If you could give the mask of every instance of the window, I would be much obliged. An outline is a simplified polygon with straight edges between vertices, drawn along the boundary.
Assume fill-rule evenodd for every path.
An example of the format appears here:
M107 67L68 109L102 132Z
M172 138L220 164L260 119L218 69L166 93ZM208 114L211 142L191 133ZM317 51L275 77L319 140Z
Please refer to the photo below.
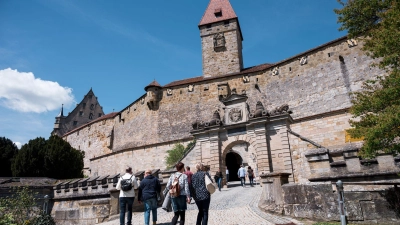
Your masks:
M101 117L103 115L100 113L99 112L98 117Z
M208 29L212 28L211 27L211 24L209 24L205 27Z
M214 13L217 18L220 17L222 17L222 9L220 8L216 9L215 9Z
M91 104L90 109L93 110L94 108L94 104Z
M83 116L83 111L80 111L79 114L79 116Z
M93 114L91 113L90 112L89 119L93 119Z
M92 95L87 96L90 98L88 99L92 99Z
M73 121L73 125L76 126L77 125L77 121Z
M83 106L84 109L86 107L86 103L83 103L82 107Z

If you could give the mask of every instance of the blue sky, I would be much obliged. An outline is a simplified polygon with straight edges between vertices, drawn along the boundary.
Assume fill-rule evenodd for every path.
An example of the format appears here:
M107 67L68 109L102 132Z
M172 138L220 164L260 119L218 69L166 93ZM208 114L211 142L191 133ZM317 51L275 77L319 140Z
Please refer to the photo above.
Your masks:
M172 81L202 75L201 42L197 26L210 0L148 0L144 1L122 0L115 1L107 0L62 1L58 0L0 0L0 136L4 136L15 142L23 144L37 137L49 137L62 103L66 105L64 112L72 111L76 103L80 102L85 94L92 88L105 112L119 111L144 94L144 87L155 79L163 86ZM334 0L230 0L239 19L244 39L243 46L244 67L248 67L260 64L277 62L345 35L347 33L338 31L337 17L332 9L342 7Z

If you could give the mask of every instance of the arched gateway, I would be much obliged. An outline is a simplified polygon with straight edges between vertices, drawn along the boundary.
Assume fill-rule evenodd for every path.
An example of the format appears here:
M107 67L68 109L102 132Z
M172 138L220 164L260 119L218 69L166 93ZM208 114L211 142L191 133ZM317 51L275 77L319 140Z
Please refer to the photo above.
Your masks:
M247 103L247 96L234 93L231 94L221 93L221 102L225 104L223 118L222 120L219 111L215 111L210 121L195 121L192 125L194 129L190 132L197 140L194 150L194 156L193 161L198 162L202 162L210 166L211 173L213 174L220 168L224 174L227 166L230 172L230 180L237 179L237 170L240 164L254 168L260 173L281 172L293 173L292 163L287 129L292 120L286 104L271 111L265 110L261 102L257 102L256 106L252 109ZM230 93L228 84L223 88ZM293 183L293 176L291 176L289 181Z

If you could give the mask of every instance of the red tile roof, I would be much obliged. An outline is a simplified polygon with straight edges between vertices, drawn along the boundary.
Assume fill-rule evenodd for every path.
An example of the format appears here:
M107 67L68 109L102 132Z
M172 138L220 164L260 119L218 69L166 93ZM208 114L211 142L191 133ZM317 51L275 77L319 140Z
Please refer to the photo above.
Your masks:
M230 0L210 0L209 4L199 24L199 26L217 22L232 19L237 18L237 16L232 7L229 1ZM222 14L219 18L215 15L216 13L222 13Z
M146 90L150 87L161 87L161 86L155 79L154 81L150 83L150 84L145 87L145 91L148 91Z
M187 84L190 84L202 81L206 81L216 79L233 76L251 73L260 71L265 70L273 66L275 64L271 64L268 63L264 64L263 64L247 68L244 69L240 72L229 74L212 77L206 77L200 76L186 79L182 80L174 81L162 87L166 88L169 87L170 87Z

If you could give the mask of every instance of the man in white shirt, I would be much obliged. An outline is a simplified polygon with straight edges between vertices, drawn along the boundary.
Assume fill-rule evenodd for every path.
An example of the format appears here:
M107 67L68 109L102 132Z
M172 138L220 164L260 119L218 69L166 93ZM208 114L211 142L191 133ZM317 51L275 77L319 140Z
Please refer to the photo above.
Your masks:
M244 166L245 165L241 165L241 169L240 167L238 171L238 176L240 179L242 187L245 187L245 180L246 172Z
M226 168L226 181L228 184L229 180L229 171L227 166Z
M127 208L127 225L132 225L132 208L135 196L135 189L139 188L138 187L138 184L134 175L133 176L132 168L128 166L126 168L126 172L123 176L119 178L116 188L118 190L120 190L119 200L120 208L120 225L125 225L125 214ZM129 190L125 191L121 189L121 181L123 180L130 180L132 186L131 190Z

